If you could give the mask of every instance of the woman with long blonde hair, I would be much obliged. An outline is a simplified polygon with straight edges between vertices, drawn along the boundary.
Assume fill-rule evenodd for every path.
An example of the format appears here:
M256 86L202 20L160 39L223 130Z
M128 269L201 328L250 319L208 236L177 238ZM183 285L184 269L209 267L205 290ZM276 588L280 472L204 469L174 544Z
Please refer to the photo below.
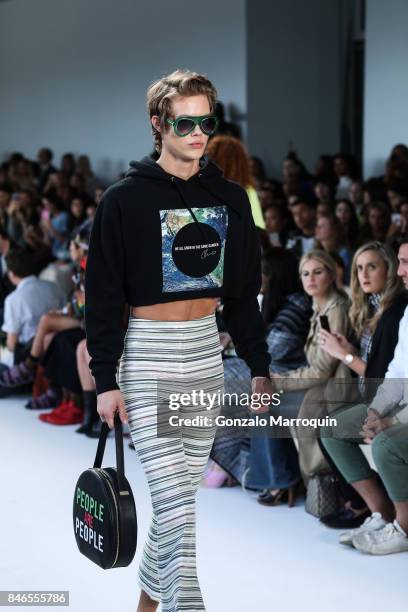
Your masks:
M395 306L391 313L398 312L400 318L407 302L401 280L397 275L398 261L390 246L377 241L372 241L360 247L354 255L351 272L351 294L352 304L350 310L350 320L360 346L355 346L349 342L340 334L321 331L319 339L324 350L332 356L342 360L360 377L360 388L364 395L364 378L381 378L385 375L386 367L392 357L398 334L398 327L388 330L385 346L381 346L381 351L372 353L373 348L378 349L378 337L383 327L375 337L378 325L383 316L390 307ZM382 362L387 361L386 365Z
M389 364L393 357L398 338L399 323L408 302L401 280L397 275L398 260L389 246L377 241L372 241L360 247L354 255L351 273L351 283L352 305L350 309L350 320L356 335L356 343L351 345L342 334L321 331L319 337L323 350L342 361L358 375L358 389L364 402L369 402L375 394L377 387L385 375ZM337 447L344 441L323 438L323 449L326 453L326 457L342 481L342 497L347 501L344 507L322 519L325 524L332 527L350 529L358 527L370 514L364 502L355 490L342 479L342 475L336 468ZM358 448L347 448L347 453L362 452Z

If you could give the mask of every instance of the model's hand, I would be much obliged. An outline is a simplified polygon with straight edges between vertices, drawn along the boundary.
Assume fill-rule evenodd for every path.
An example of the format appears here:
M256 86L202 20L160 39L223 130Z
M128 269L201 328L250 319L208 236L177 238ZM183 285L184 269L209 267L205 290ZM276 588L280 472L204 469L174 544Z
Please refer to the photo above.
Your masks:
M97 410L102 422L106 422L111 430L114 426L114 417L116 412L118 412L122 423L128 423L128 417L126 412L124 399L120 390L111 390L98 395L97 400Z
M265 413L269 412L269 407L272 400L270 396L275 392L273 383L270 378L262 377L254 377L251 382L252 390L252 395L256 394L254 399L253 397L252 403L250 407L251 412L258 413Z
M229 344L230 346L231 341L231 337L229 333L225 332L221 332L219 335L220 339L220 343L224 349L228 347Z

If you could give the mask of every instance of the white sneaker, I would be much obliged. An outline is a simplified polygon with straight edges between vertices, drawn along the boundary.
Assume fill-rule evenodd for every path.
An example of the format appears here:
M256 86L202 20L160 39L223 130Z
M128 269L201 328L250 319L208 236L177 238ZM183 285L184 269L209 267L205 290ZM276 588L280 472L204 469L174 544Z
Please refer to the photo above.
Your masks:
M359 527L340 534L339 539L339 543L353 547L353 538L361 533L376 531L381 529L385 527L386 523L379 512L374 512L371 516L366 518L363 524Z
M382 529L370 532L363 532L353 537L353 544L355 548L362 552L370 554L382 555L401 552L408 552L408 536L400 526L396 520L392 523L389 523Z

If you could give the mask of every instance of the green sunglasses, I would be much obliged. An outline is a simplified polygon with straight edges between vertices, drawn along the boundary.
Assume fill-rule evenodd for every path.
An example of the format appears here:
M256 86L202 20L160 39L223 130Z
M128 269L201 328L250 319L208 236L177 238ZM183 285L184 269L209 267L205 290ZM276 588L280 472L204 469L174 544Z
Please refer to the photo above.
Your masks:
M210 113L209 115L197 116L180 116L173 120L174 119L167 118L167 123L173 126L174 131L177 136L182 137L186 136L192 132L198 124L203 133L208 136L214 134L218 124L218 118Z

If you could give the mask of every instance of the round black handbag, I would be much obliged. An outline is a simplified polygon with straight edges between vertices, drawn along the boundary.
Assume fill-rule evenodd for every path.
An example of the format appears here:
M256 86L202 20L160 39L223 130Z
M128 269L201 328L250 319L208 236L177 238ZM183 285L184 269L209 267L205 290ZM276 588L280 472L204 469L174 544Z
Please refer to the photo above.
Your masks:
M124 459L122 425L118 413L114 416L116 451L116 459L117 469L111 467L101 468L102 461L106 443L106 439L110 429L105 421L102 426L95 459L93 467L82 472L76 484L73 503L73 524L76 541L80 552L104 569L128 566L134 558L137 542L137 517L133 494L130 486L124 474Z

